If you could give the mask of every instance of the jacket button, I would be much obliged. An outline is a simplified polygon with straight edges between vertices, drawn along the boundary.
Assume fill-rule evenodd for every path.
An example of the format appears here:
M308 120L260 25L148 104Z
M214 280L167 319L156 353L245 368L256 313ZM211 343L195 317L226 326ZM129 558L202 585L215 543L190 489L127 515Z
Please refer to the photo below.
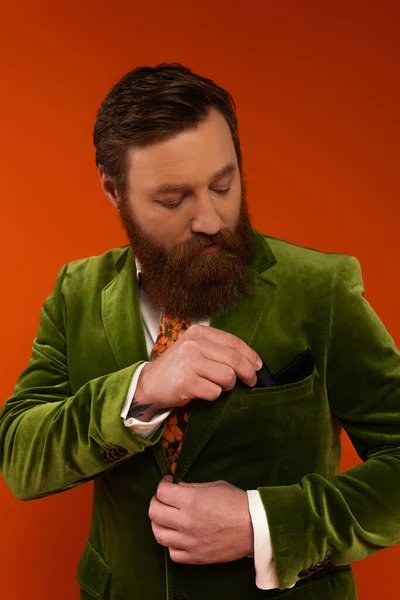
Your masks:
M118 447L115 451L118 457L122 457L127 455L126 454L128 453L128 450L122 447Z
M325 567L328 564L332 562L330 556L326 556L321 562L316 563L316 567L320 568L320 569Z
M104 451L106 452L102 452L101 456L104 462L111 462L112 460L109 455L108 452Z
M304 569L305 570L303 570L298 573L298 577L301 578L299 579L307 577L309 574L309 572L308 571Z

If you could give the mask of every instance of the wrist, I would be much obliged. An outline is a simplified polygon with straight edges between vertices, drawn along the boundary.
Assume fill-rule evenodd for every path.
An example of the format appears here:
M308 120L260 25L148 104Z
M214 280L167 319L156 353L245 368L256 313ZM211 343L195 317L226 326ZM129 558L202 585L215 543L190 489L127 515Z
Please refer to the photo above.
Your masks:
M127 418L134 418L140 421L148 422L155 416L159 413L159 409L151 405L149 406L145 405L141 405L137 402L134 406L139 411L137 414L129 412ZM134 403L136 399L135 397Z
M244 508L243 515L244 513L245 533L243 539L245 546L246 556L250 557L254 557L254 526L251 514L249 505L249 501L247 492L244 492Z
M145 387L143 384L143 374L148 366L147 364L142 370L136 385L136 389L126 419L133 418L145 422L150 421L159 411L161 409L150 401L145 391Z

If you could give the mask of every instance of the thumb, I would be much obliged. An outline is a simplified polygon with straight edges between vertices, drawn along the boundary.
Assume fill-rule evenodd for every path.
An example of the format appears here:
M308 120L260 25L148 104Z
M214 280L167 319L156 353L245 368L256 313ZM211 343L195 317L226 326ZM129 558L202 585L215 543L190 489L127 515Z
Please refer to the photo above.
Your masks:
M167 475L163 477L160 482L162 481L166 482L173 483L173 476L171 475Z
M182 486L183 487L195 487L199 488L210 487L218 485L220 485L227 482L220 481L206 482L197 482L189 483L182 481L181 481L177 484Z

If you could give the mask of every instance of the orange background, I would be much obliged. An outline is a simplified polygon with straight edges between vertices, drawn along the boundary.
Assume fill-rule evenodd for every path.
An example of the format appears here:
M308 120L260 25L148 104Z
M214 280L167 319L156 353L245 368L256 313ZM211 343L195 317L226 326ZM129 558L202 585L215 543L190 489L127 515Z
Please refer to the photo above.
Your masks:
M253 224L263 232L311 247L357 255L363 267L367 296L399 345L400 340L398 263L399 183L399 65L400 4L386 1L257 1L145 2L92 0L61 2L21 0L2 8L0 46L2 59L1 88L1 174L2 200L0 313L2 317L1 370L1 396L5 401L28 360L42 302L52 289L57 272L66 261L99 253L126 242L114 211L101 191L95 168L91 135L97 109L107 91L127 71L140 65L179 61L230 90L236 101ZM15 500L0 480L1 530L1 597L10 600L78 599L75 571L88 531L91 501L91 483L49 498L25 503ZM354 565L360 600L397 597L399 546L378 553ZM353 466L359 459L345 437L342 469Z

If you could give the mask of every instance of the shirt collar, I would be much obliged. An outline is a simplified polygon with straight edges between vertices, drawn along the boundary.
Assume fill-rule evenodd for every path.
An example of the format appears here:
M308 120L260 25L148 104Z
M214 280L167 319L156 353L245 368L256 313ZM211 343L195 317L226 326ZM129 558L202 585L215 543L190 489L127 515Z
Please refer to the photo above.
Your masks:
M140 285L141 281L142 283L142 275L141 277L142 268L140 263L136 256L135 257L135 261L137 278Z

